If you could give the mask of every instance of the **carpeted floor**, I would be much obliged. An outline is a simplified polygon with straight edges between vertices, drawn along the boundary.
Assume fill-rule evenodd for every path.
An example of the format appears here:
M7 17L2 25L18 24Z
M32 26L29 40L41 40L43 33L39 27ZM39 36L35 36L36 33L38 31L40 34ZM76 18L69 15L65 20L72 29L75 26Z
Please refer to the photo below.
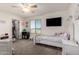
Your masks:
M13 43L14 51L14 55L61 55L62 49L61 48L57 48L57 47L50 46L39 44L34 45L32 41L30 40L17 40L17 41Z

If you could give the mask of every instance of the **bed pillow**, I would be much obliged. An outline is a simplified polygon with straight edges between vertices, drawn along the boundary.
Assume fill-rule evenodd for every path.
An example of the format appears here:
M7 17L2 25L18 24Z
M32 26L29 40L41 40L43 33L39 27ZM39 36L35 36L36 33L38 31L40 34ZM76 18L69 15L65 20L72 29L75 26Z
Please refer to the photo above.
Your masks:
M65 32L61 35L67 40L70 40L70 36L69 33Z

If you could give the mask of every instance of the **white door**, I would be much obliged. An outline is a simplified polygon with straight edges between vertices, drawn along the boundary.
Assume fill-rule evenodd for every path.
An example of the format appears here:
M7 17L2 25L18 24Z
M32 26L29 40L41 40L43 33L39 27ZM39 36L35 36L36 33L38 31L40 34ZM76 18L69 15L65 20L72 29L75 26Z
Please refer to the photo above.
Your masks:
M76 20L74 24L74 28L75 40L79 42L79 20Z

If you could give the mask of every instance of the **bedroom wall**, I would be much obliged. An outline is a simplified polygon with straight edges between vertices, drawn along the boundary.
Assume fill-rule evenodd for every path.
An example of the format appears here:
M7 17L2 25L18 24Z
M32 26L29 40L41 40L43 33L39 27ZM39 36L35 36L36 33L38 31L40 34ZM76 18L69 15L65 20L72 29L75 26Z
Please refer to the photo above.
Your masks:
M28 21L29 19L29 24L31 20L40 19L41 19L41 34L49 35L53 35L54 33L65 32L69 32L71 36L71 38L73 38L72 33L71 35L70 29L69 29L72 24L70 19L68 19L70 15L69 14L69 10L66 10L62 11L54 12L42 15L38 16L34 16L34 17L27 18ZM46 18L54 18L55 17L62 17L62 26L58 27L46 27ZM29 25L29 31L30 29L30 23Z
M22 20L22 18L18 16L8 13L4 12L0 12L0 35L7 33L9 34L9 38L13 37L12 36L12 19L21 20Z

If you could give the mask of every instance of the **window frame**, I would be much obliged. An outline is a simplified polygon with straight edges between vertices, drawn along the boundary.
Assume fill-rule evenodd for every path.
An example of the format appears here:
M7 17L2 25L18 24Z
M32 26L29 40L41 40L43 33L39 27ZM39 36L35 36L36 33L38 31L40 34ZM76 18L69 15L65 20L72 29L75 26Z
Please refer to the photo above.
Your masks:
M31 20L30 23L30 31L31 33L35 34L40 34L41 32L41 19L34 19L36 20ZM37 30L36 25L36 21L39 20L40 22L40 28L37 29L40 29L40 33L37 33L36 28ZM35 21L35 29L34 27L35 31L34 33L32 31L31 25L31 21Z

